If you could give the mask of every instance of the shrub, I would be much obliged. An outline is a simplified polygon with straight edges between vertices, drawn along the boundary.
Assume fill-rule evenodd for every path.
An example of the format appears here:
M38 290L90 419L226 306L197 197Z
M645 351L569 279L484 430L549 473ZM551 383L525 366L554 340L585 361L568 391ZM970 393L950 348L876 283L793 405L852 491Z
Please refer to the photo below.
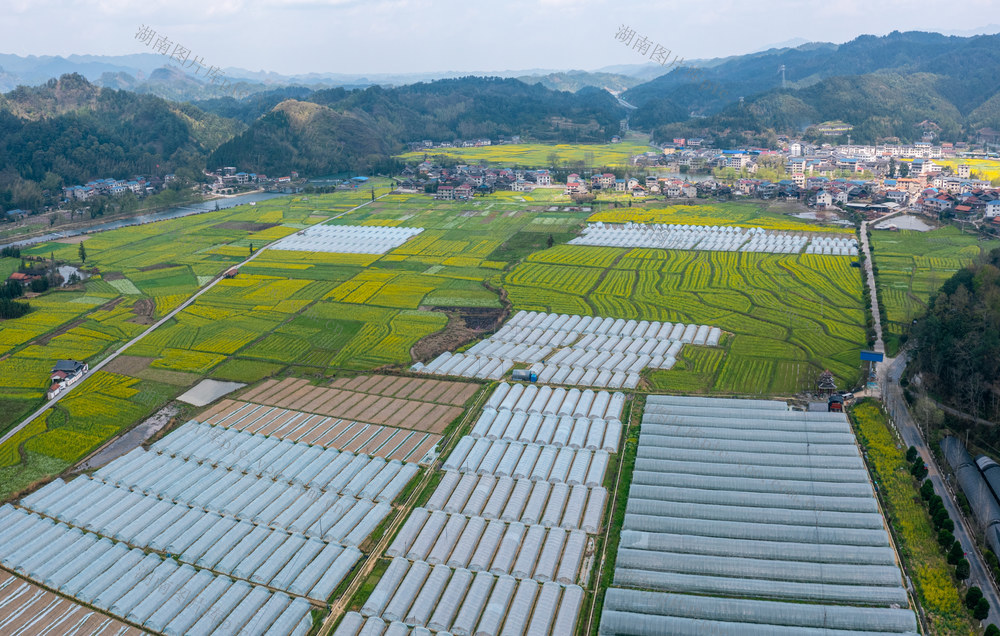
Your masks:
M948 553L948 561L950 564L957 565L964 557L964 551L959 541L954 541Z
M979 600L983 598L983 594L981 590L978 586L971 586L966 595L965 604L970 610L974 609Z
M918 457L918 451L914 446L910 446L907 451L905 456L907 461L913 464Z
M955 538L952 532L942 529L938 532L937 539L939 544L945 549L950 547L955 542Z
M978 620L983 620L988 617L990 608L988 601L984 598L981 598L977 603L973 611L973 616ZM967 561L966 563L966 570L967 568Z
M984 632L984 636L1000 636L1000 628L993 624L989 624Z
M919 481L921 481L925 479L928 473L926 466L924 464L922 459L918 459L918 461L914 463L910 473Z
M935 494L932 482L928 480L921 485L920 492L921 496L924 500L928 500Z
M943 528L945 521L950 519L950 518L947 512L944 508L939 508L933 515L932 519L936 528L940 530Z

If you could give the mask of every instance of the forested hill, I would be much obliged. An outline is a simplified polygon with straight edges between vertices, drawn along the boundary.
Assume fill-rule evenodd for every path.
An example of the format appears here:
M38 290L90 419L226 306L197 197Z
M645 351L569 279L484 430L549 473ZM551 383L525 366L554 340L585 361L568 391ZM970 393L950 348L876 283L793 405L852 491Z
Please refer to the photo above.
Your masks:
M1000 416L1000 302L1000 249L996 249L982 262L960 270L944 285L915 331L917 339L915 362L926 388L939 399L960 410L996 421Z
M46 199L45 192L57 197L61 186L79 184L95 178L129 178L135 175L161 176L172 172L197 178L203 166L205 154L243 129L242 123L210 114L188 104L172 103L157 97L95 87L80 75L66 75L37 87L20 87L0 97L0 208L38 209Z
M299 87L287 87L259 93L239 101L229 97L190 103L171 102L154 96L94 86L74 73L32 88L20 87L0 98L0 211L15 208L34 210L58 200L61 186L81 184L96 178L129 178L137 175L162 176L171 172L195 181L206 167L230 165L267 174L286 174L294 169L307 176L347 171L366 172L388 167L387 162L410 141L521 135L547 141L605 141L618 131L624 109L604 90L585 88L575 93L557 91L511 79L467 78L416 84L399 88L335 89L316 91Z
M838 119L853 125L852 140L871 143L882 137L898 137L905 141L919 139L924 130L916 125L929 121L939 138L955 140L980 127L1000 127L1000 34L965 38L918 32L895 32L884 37L862 36L842 45L812 43L795 48L774 50L732 58L694 71L685 66L627 91L622 97L639 107L631 119L633 127L655 130L654 139L711 133L725 141L739 143L745 130L764 138L769 132L801 133L810 125ZM781 66L785 68L786 88L781 89ZM744 97L743 110L739 109L739 97Z
M363 171L379 165L391 153L401 151L406 143L425 139L444 140L520 135L543 141L604 142L617 133L624 110L608 92L588 87L573 93L551 90L540 85L529 85L514 79L470 77L416 84L389 89L377 86L349 91L342 88L323 90L282 102L253 122L248 130L217 149L208 159L209 166L238 165L267 174L292 169L309 174L333 173L348 169ZM202 106L223 114L231 106L226 99ZM268 104L266 97L256 105L262 109ZM254 114L249 109L240 118Z

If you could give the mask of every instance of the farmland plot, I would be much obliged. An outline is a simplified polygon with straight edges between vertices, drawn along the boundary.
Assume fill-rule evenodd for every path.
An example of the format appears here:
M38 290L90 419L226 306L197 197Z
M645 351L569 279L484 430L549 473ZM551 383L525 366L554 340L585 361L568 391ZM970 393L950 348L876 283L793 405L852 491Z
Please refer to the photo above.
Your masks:
M864 319L859 271L849 266L849 258L808 254L783 255L620 248L609 266L539 264L533 255L504 276L504 283L515 309L611 316L625 319L714 325L739 337L751 336L771 344L765 348L728 350L710 382L700 380L697 385L709 391L743 393L794 393L814 386L816 376L825 368L833 371L843 387L858 380L857 351L865 344ZM655 371L648 377L653 386L675 390L694 389L680 376L688 370L684 365L670 371ZM607 248L564 246L562 258L584 259L587 250L602 250L597 257L607 263ZM596 281L591 289L584 291L578 282L567 291L560 288L557 281ZM548 286L531 285L535 268L541 268ZM577 250L583 254L565 255L566 250ZM781 351L779 358L768 354Z
M924 313L930 300L954 273L980 256L1000 246L1000 241L981 241L976 237L962 233L953 226L927 232L905 230L898 232L872 231L872 256L877 267L876 282L888 324L887 345L891 351L897 347L901 336L908 333L910 323Z

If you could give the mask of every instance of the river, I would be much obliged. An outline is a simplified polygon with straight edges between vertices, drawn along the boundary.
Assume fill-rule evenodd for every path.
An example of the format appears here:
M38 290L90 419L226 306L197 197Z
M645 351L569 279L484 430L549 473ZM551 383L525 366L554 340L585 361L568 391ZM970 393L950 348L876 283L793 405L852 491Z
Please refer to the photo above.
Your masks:
M263 193L259 192L206 201L169 208L137 216L129 217L76 229L70 229L49 233L41 236L5 243L0 246L24 246L86 234L90 234L104 231L193 215L216 210L216 203L220 209L224 209L247 203L266 200L289 195L277 193Z

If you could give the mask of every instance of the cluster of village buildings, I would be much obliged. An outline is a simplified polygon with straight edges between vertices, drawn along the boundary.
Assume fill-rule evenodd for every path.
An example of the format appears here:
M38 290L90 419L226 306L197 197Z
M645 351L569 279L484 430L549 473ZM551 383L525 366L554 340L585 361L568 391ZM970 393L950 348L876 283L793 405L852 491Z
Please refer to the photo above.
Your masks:
M172 180L175 176L171 174L161 179L154 177L149 178L138 176L128 180L107 178L92 180L83 185L64 186L63 191L64 198L68 201L79 200L85 201L95 196L106 195L116 196L130 192L138 196L155 193Z
M694 198L698 196L710 196L796 199L818 208L850 207L869 217L895 209L907 209L938 217L985 218L1000 224L1000 190L984 180L973 178L971 166L960 163L954 172L934 161L965 156L974 149L963 143L915 144L816 146L790 140L782 151L752 148L732 150L709 148L705 139L680 139L662 149L633 157L631 169L639 175L623 178L601 170L588 174L570 173L563 182L555 182L551 171L477 165L438 166L428 160L406 168L401 175L400 190L406 192L427 192L439 200L470 200L475 194L501 190L529 192L536 188L558 188L568 195L583 195L605 191L624 193L634 197ZM785 178L773 181L755 177L763 166L783 166ZM711 174L719 169L732 169L733 178L695 178L684 175Z
M63 187L63 196L66 201L85 201L97 196L117 196L130 192L140 197L158 192L175 179L175 175L169 174L162 178L137 176L129 180L107 178L88 181L86 184ZM240 171L233 167L225 167L217 171L205 173L213 180L204 187L205 193L231 193L246 186L265 189L281 189L300 177L295 171L286 176L270 179L266 175Z

